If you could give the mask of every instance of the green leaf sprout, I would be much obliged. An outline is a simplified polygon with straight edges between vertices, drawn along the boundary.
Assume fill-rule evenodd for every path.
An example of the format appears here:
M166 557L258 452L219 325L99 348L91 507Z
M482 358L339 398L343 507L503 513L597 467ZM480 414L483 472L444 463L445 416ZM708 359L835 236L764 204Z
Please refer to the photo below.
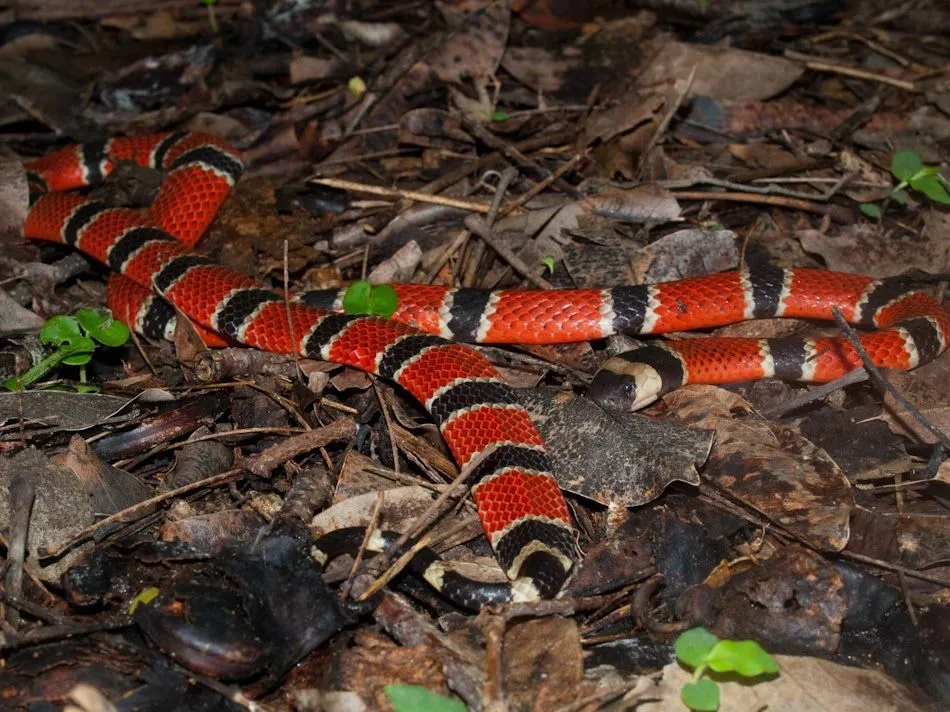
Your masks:
M466 712L467 708L463 703L437 694L421 686L409 685L386 685L384 690L396 712Z
M878 221L882 219L883 213L880 207L874 203L862 203L859 207L861 211L865 216Z
M720 690L716 681L704 677L708 669L718 673L734 673L750 678L779 672L779 666L775 659L754 641L739 641L721 640L703 628L694 628L682 633L675 642L675 654L680 663L693 669L692 680L681 689L681 700L688 708L697 712L714 712L719 708Z
M219 34L219 25L218 25L215 11L215 7L217 3L217 0L200 0L200 2L206 6L208 10L209 25L214 34Z
M121 346L129 339L130 333L126 325L114 319L109 310L79 309L75 316L56 315L47 320L39 332L40 339L43 344L55 347L54 351L22 374L6 380L0 386L6 390L19 391L45 376L61 364L80 367L80 384L77 389L82 392L89 392L97 389L86 384L85 365L91 361L97 343L111 347Z
M346 314L355 315L370 315L386 318L391 317L398 307L398 297L394 289L388 285L371 285L367 280L359 280L350 285L343 297L343 309Z
M950 193L947 182L940 173L940 166L932 165L924 165L917 152L906 150L895 153L891 162L891 173L899 182L884 198L885 202L890 201L903 205L907 204L909 197L907 189L920 193L934 202L950 206ZM861 212L872 219L880 220L884 211L878 206L870 203L860 205Z

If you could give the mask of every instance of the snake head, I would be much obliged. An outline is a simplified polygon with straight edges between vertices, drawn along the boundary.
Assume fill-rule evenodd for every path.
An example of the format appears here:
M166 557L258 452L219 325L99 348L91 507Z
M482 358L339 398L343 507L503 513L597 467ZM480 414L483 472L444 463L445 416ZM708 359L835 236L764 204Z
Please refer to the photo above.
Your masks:
M592 380L587 392L587 397L606 410L633 412L650 404L664 392L663 380L660 374L651 364L640 361L631 361L628 356L638 353L638 350L607 360Z

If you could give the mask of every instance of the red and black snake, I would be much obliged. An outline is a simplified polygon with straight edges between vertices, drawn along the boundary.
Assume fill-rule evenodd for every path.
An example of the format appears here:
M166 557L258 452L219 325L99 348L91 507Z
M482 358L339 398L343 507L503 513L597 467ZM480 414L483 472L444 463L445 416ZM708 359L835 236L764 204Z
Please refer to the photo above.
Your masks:
M748 319L777 316L830 319L836 306L850 322L878 329L860 336L864 347L877 365L909 370L933 359L948 347L950 316L933 298L893 282L816 269L747 269L669 283L599 289L545 291L456 289L427 285L396 285L399 308L390 320L341 314L342 292L310 292L287 302L280 294L187 248L197 241L242 172L241 155L225 142L205 134L178 132L68 147L29 163L31 181L47 193L35 203L25 223L26 236L69 244L109 266L119 276L110 280L110 306L116 315L148 337L169 335L177 309L210 334L265 350L325 359L380 375L402 385L430 411L461 468L469 471L481 523L513 587L486 595L485 601L556 596L574 567L574 538L565 501L553 477L542 438L494 367L478 352L460 343L560 343L603 338L612 334L656 334L725 325ZM628 409L642 406L684 383L722 383L775 376L798 381L828 381L861 364L855 350L844 338L718 339L655 342L606 362L588 392L603 404ZM123 159L167 172L155 204L144 214L61 192L97 183ZM435 561L423 563L427 579L448 595L464 582L447 575ZM469 604L479 595L464 589L456 596ZM350 535L342 534L326 546L329 553Z

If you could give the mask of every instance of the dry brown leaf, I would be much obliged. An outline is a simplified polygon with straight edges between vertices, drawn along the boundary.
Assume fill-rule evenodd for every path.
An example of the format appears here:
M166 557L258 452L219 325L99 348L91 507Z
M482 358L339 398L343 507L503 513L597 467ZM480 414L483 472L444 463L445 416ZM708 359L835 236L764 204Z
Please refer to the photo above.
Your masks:
M347 456L334 494L333 505L316 515L311 522L311 527L317 535L341 528L367 525L376 503L377 491L384 490L384 499L377 524L378 528L405 532L428 508L437 495L431 490L418 485L398 486L393 481L363 468L371 467L378 472L380 467L359 453L350 452ZM474 514L463 514L438 521L429 531L436 540L441 539L440 533L456 528L465 516L470 517L469 525L456 532L450 539L444 541L439 548L455 545L481 535L481 527Z
M663 107L669 97L657 92L645 93L631 92L616 106L594 113L588 118L578 139L578 144L583 147L598 141L604 142L617 135L631 130L641 124L652 121L657 114Z
M340 70L342 65L339 59L309 56L297 56L291 60L288 72L291 85L295 85L327 79Z
M639 86L647 86L672 80L686 81L695 69L695 73L688 97L705 96L721 100L766 99L783 91L796 82L805 70L800 64L777 57L738 49L692 45L663 39L657 53L644 69L638 80Z
M0 457L0 528L8 532L11 521L9 486L15 474L28 471L36 482L36 496L31 513L27 547L28 559L33 565L33 571L44 581L59 585L61 576L93 544L89 543L66 553L61 559L43 561L43 567L37 563L37 551L42 547L57 545L68 540L94 521L94 513L86 491L71 471L54 463L38 450L26 449L12 457Z
M939 467L934 479L937 481L950 485L950 461L944 461Z
M849 514L854 505L850 484L833 460L822 450L790 428L774 427L754 413L750 405L738 396L718 387L697 385L681 388L664 397L664 404L680 423L716 431L716 441L705 469L704 477L769 518L825 550L839 551L847 544L849 536Z
M935 444L938 440L936 435L928 428L922 424L915 414L908 410L888 393L885 393L885 408L881 418L888 424L892 432L926 444ZM936 405L929 407L925 407L919 410L931 424L946 435L950 435L950 405Z
M507 43L510 19L510 1L497 1L466 13L462 27L447 38L438 48L427 55L425 61L432 70L442 81L460 84L466 79L477 79L492 76L496 72Z
M843 191L845 195L859 202L866 202L879 200L883 198L892 186L890 173L881 169L865 158L848 149L842 149L837 157L841 169L846 173L852 176L851 183L870 183L876 187L854 187L850 185Z
M751 167L766 168L778 171L784 168L799 165L801 160L791 152L780 146L774 144L756 143L730 145L728 149L731 154Z
M544 93L554 93L562 87L565 74L572 65L567 59L554 56L549 49L540 47L509 47L505 51L501 61L501 66L514 77L527 86Z
M750 684L743 680L720 681L721 696L720 709L732 712L760 712L764 710L792 710L800 712L921 712L925 709L907 690L892 679L880 673L836 664L815 658L780 655L776 657L781 669L779 676L773 680ZM674 662L665 667L659 675L649 678L654 684L645 684L624 698L628 701L641 700L636 708L640 712L684 712L685 708L679 697L682 686L691 681L691 673Z
M843 226L832 234L825 234L815 230L802 230L795 233L802 246L807 252L821 256L830 270L864 274L877 278L883 278L903 274L912 269L933 272L946 271L950 263L950 241L946 237L950 224L943 225L920 235L912 236L902 232L887 235L881 226L866 221Z
M576 621L555 615L512 625L506 632L504 642L506 667L505 686L512 709L535 710L553 710L576 702L584 676L583 653L579 627Z
M134 37L141 40L161 39L192 36L208 30L209 25L207 16L202 16L198 19L184 22L180 17L176 18L170 12L160 11L149 14L144 17L137 13L133 15L107 17L102 19L101 24L105 27L112 27L130 32Z
M735 268L740 260L736 234L728 230L712 230L701 228L689 228L668 234L643 248L633 259L637 283L656 283L698 276Z
M950 548L950 520L942 513L929 514L906 509L900 512L885 512L856 508L852 516L852 538L846 551L879 560L893 562L910 569L925 570L928 575L938 579L947 580L950 569L947 559ZM914 589L922 583L918 581L904 584Z
M679 218L682 212L681 208L673 193L658 184L652 183L643 183L630 188L622 188L614 186L605 186L597 194L582 201L583 205L599 216L613 218L630 222L665 222Z
M26 172L19 158L6 146L0 146L0 241L9 244L23 241L23 225L29 205L29 190Z
M449 693L438 652L426 643L402 647L397 645L383 634L365 629L355 633L353 644L345 649L339 662L342 687L359 693L362 700L371 702L374 710L393 710L385 691L385 686L392 684L411 684L423 686L437 694L445 695ZM319 709L331 709L321 704Z

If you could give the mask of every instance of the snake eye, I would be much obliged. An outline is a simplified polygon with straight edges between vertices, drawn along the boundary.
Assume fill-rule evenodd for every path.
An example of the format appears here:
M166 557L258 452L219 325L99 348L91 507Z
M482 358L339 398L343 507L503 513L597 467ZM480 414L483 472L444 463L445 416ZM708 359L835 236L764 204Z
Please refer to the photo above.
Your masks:
M624 398L629 399L634 398L636 391L635 384L636 383L630 380L626 380L623 384L621 389L621 393Z

